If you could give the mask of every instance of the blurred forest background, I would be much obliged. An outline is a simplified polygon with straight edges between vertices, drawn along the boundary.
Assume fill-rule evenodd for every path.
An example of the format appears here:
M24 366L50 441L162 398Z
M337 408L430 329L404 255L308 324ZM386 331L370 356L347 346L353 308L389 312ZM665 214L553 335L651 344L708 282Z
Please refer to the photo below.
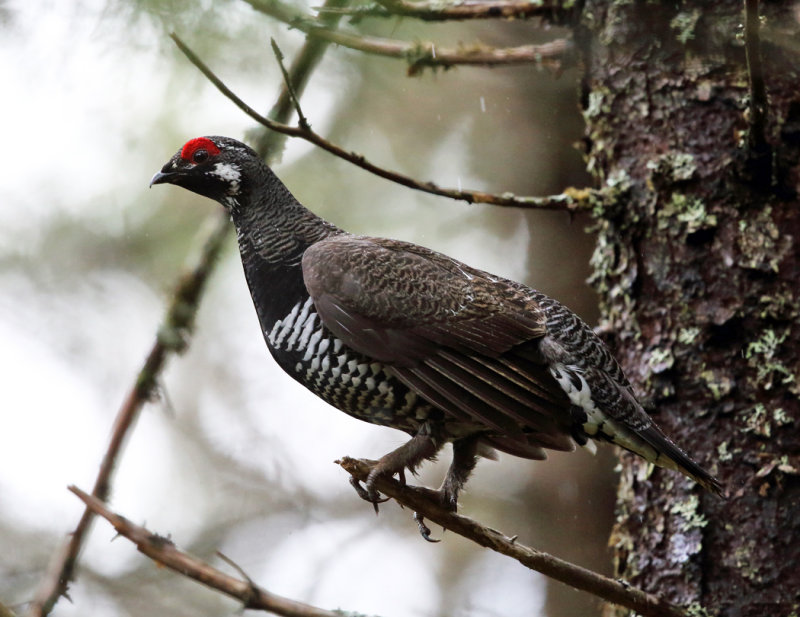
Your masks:
M71 483L90 491L117 409L157 331L170 289L217 205L176 188L147 191L150 176L189 138L210 133L245 138L254 124L212 87L174 46L167 33L175 30L250 105L264 112L271 107L283 81L268 42L272 36L290 61L305 35L258 13L241 1L159 2L8 0L0 3L0 78L3 84L0 204L0 601L23 613L54 551L79 518L84 506L65 488ZM331 462L344 454L375 458L405 441L404 435L358 422L328 407L280 372L264 346L232 236L200 310L197 333L187 354L171 362L162 382L162 397L145 410L127 447L112 492L111 507L224 569L214 554L219 549L268 590L320 606L386 616L561 616L599 614L599 603L452 534L434 530L441 544L423 542L409 513L388 502L378 517L354 494L345 472ZM578 148L584 127L576 99L576 71L556 75L528 66L439 70L408 77L406 63L331 46L301 101L314 130L379 165L446 186L541 196L589 183ZM484 269L530 284L564 302L594 324L595 297L585 283L593 244L582 217L455 203L391 184L295 139L275 170L300 200L317 213L352 232L400 238L433 247ZM597 455L555 453L543 464L504 458L481 463L462 500L462 512L542 550L608 574L611 570L606 546L614 505L613 451L602 447ZM235 615L237 603L152 564L102 521L96 521L68 601L60 600L53 615ZM431 40L448 47L477 40L500 47L531 43L530 23L505 21L430 26L416 20L364 20L355 26L362 32L406 40ZM437 487L448 459L424 468L419 482Z

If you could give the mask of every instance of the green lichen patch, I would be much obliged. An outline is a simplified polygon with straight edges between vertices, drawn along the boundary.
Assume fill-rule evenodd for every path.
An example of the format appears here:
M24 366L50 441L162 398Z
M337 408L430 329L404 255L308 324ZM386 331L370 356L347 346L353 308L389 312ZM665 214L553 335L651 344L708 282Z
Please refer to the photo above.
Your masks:
M698 21L702 13L698 8L691 11L683 11L677 14L670 22L670 26L676 33L676 37L679 42L684 45L689 41L695 39L695 29Z
M606 181L604 188L597 190L593 189L568 187L564 189L563 194L567 200L573 204L572 210L590 211L595 221L613 217L623 211L626 196L631 186L630 177L623 171L612 173Z
M737 239L737 246L740 252L737 262L741 267L755 270L777 272L780 264L787 251L791 248L792 242L789 236L781 236L780 231L773 219L771 207L768 206L760 210L754 217L739 220L739 233Z
M611 223L606 220L599 220L593 229L597 234L596 246L590 261L593 271L588 281L596 289L601 300L601 307L604 318L601 325L615 331L618 322L625 321L625 330L634 333L634 338L638 339L641 335L640 327L635 318L635 301L630 291L637 276L635 258L630 248L620 243Z
M685 609L685 611L688 617L714 617L715 613L711 613L705 608L696 601L688 605Z
M661 373L673 367L675 358L670 348L656 348L651 351L647 362L652 372L656 374Z
M773 419L776 425L781 426L792 424L795 420L787 414L786 410L781 407L773 409Z
M695 157L690 153L673 151L664 154L650 161L645 165L651 173L650 181L654 181L659 177L678 182L690 180L695 175L697 168L695 161Z
M670 509L670 512L679 516L683 519L680 525L682 531L688 531L694 529L703 529L708 523L707 519L700 510L700 502L697 495L691 494L687 499L673 503Z
M728 441L724 441L717 446L718 462L724 462L732 460L734 457L732 452L728 448Z
M791 391L796 392L798 388L798 377L795 371L784 363L780 356L783 344L789 335L790 327L788 326L781 331L771 328L764 329L756 340L750 342L745 349L744 356L749 366L756 370L755 385L766 390L771 390L777 385L788 385Z
M609 91L598 88L589 93L587 106L583 113L584 117L587 121L591 119L607 115L611 110L609 99L606 95L611 93Z
M701 328L692 326L693 327L686 327L679 330L677 339L679 343L689 346L693 345L701 332Z
M739 570L744 578L757 582L761 581L762 577L756 564L760 562L756 561L752 556L756 548L756 539L750 539L735 549L733 557L735 565Z
M726 371L710 369L701 372L700 377L705 383L715 401L720 400L731 392L735 384L734 380Z
M769 417L766 408L763 404L759 403L746 412L744 432L751 432L764 437L770 437L772 433L772 429Z
M716 227L718 223L716 215L708 213L704 202L697 197L676 192L672 194L670 202L660 209L658 214L659 218L657 226L659 230L675 229L675 221L682 223L681 227L687 235L703 229Z
M772 294L763 296L759 298L760 318L765 319L765 318L790 321L796 319L800 314L800 295L786 283L783 283L778 291Z

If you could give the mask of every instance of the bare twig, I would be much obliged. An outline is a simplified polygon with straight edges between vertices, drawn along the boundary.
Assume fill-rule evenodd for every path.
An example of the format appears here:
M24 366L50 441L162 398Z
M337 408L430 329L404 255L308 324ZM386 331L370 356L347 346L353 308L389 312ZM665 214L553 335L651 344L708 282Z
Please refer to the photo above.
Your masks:
M326 40L307 36L307 40L295 56L289 69L290 83L296 99L301 96L307 84L311 74L318 64L329 44ZM256 131L252 138L254 148L266 158L268 162L274 162L284 150L286 135L272 131L263 126L260 131ZM285 81L277 100L266 116L276 121L288 122L290 112L293 107L292 96ZM321 13L318 19L321 26L334 27L342 16L334 13ZM337 9L343 7L349 0L327 0L321 9Z
M485 66L516 64L534 64L555 70L561 70L565 61L570 58L573 47L570 41L562 39L539 45L527 45L509 48L494 48L476 44L455 49L441 48L430 42L407 43L384 38L352 34L320 26L309 16L278 0L244 0L255 9L306 33L354 50L406 60L409 64L409 74L416 74L424 67L450 67L460 65Z
M170 354L185 351L193 328L197 307L212 267L220 251L229 226L225 217L219 216L215 226L207 236L199 261L179 281L155 341L132 387L119 411L115 420L110 441L96 478L92 494L101 501L107 499L116 466L129 432L143 406L154 396L157 386L157 378ZM93 513L88 507L66 543L54 555L48 570L48 574L43 580L29 609L29 616L42 616L48 614L60 596L64 595L73 576L78 557L93 518Z
M405 0L377 0L376 4L339 10L335 9L333 11L344 14L368 17L410 17L426 21L449 21L479 19L523 19L533 17L556 15L560 17L565 16L574 9L564 8L564 1L554 1L507 0L480 2L460 2L448 3L423 1L413 2ZM321 13L329 9L319 9Z
M279 123L262 116L229 89L215 74L176 34L172 32L171 36L179 48L187 57L219 90L245 113L256 121L274 131L294 137L305 139L332 154L356 165L374 174L407 187L433 194L471 203L482 203L500 206L539 209L558 210L574 212L591 210L596 204L607 197L605 191L593 189L576 189L568 190L559 195L540 197L516 196L510 193L494 194L479 191L442 188L432 182L421 182L409 176L377 166L366 159L363 155L348 151L320 136L309 127L294 127Z
M299 127L304 129L309 130L310 126L307 119L304 115L290 77L283 63L284 56L274 39L271 39L271 46L276 59L279 65L284 81L286 91L287 91L298 116L298 123Z
M745 44L748 70L750 97L748 143L754 180L759 183L765 183L768 187L771 174L771 155L769 145L766 139L766 116L768 106L761 55L759 12L759 0L745 0Z
M170 539L153 533L146 529L113 512L100 500L71 485L69 489L85 503L88 510L108 520L117 532L134 543L139 551L154 560L155 562L242 602L243 608L267 611L286 617L341 617L341 613L330 611L292 600L269 592L259 587L243 573L240 567L233 565L245 580L241 580L224 573L201 560L178 549ZM232 561L223 557L230 566Z
M688 617L682 609L655 596L620 581L611 579L543 552L525 546L497 531L486 527L474 520L448 511L430 499L428 495L416 487L404 485L392 478L378 477L375 486L379 491L426 518L485 547L515 559L524 565L547 576L580 590L588 592L607 601L630 609L645 617ZM363 461L346 457L337 462L354 478L362 482L366 480L372 467Z

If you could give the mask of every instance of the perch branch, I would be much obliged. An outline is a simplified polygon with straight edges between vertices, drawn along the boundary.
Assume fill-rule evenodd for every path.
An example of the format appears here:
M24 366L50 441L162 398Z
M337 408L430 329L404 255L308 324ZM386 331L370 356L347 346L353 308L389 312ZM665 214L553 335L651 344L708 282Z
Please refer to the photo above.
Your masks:
M102 501L107 499L116 467L127 437L143 406L156 395L158 377L171 353L181 353L186 349L201 295L228 231L227 220L221 216L207 238L197 264L181 278L176 287L162 325L158 331L153 344L138 374L115 419L109 444L103 458L93 487L92 496ZM72 579L79 554L93 519L92 509L86 508L77 526L66 542L54 555L48 570L30 606L28 614L32 617L47 615L52 609L59 597L66 594L69 583Z
M486 527L474 520L446 510L416 487L402 485L394 479L379 476L374 485L380 492L428 519L480 545L515 559L527 567L575 588L588 592L607 601L635 611L644 617L688 617L680 608L644 591L631 586L624 582L611 579L543 552L525 546L497 531ZM364 461L346 457L336 462L355 479L364 482L373 468Z
M413 189L470 203L481 203L500 206L538 209L559 210L574 212L590 210L607 196L605 191L593 189L570 189L559 195L540 197L516 196L510 193L496 194L479 191L442 188L432 182L419 181L409 176L377 166L366 159L363 155L349 151L327 140L308 127L293 127L269 119L261 115L230 90L215 74L176 34L172 32L171 36L179 48L186 56L217 88L225 96L255 121L272 130L287 135L304 139L330 153L380 177Z
M441 48L430 42L407 43L379 37L357 35L321 26L311 17L277 0L244 0L256 10L285 23L307 34L357 51L406 60L409 64L409 74L416 74L424 67L442 67L447 68L458 65L487 66L530 63L555 70L561 70L563 61L570 57L573 45L565 39L559 39L548 43L507 48L493 48L478 44L453 49Z
M427 21L452 21L478 19L522 19L547 15L565 16L570 10L563 7L563 2L555 1L541 2L524 0L518 1L457 2L450 4L423 1L415 2L404 0L377 0L376 4L339 10L334 9L337 13L363 17L409 17ZM319 9L319 12L328 12L328 9Z
M238 579L222 572L203 561L178 549L170 539L156 534L111 511L104 502L73 486L68 489L78 496L90 511L108 520L117 532L128 539L136 545L137 550L161 565L242 602L243 608L267 611L286 617L341 617L342 613L322 609L271 593L257 586L229 558L219 555L223 560L237 570L245 580Z

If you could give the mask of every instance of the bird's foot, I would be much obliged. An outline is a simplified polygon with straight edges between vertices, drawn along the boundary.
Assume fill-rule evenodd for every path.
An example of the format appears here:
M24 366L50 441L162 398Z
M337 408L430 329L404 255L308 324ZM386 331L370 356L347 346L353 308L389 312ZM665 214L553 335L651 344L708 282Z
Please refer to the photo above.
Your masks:
M359 480L354 477L350 477L350 483L353 487L360 498L373 504L376 515L379 513L379 504L388 501L389 497L381 497L380 493L372 487L367 484L366 487L361 484Z
M388 501L389 497L382 497L374 485L378 477L383 476L392 476L396 474L401 485L406 485L404 470L394 471L384 468L380 461L375 461L364 459L360 459L372 468L364 484L354 477L350 477L350 483L353 487L360 498L373 504L376 514L379 512L379 504Z
M425 524L423 516L417 512L413 512L413 520L417 523L419 532L423 538L427 541L432 543L436 543L440 542L440 539L431 538L430 534L432 533L429 527Z
M354 477L350 477L350 483L360 498L372 504L377 515L379 511L379 504L388 501L389 497L383 497L375 487L376 480L382 476L386 477L396 475L400 484L406 486L405 470L393 471L383 468L379 461L359 459L372 468L364 484ZM457 495L443 487L437 490L415 486L413 490L423 495L426 499L448 511L455 512L457 508ZM424 516L417 512L413 512L413 519L417 523L420 534L427 542L436 543L441 540L430 537L432 532L425 522Z
M380 477L390 478L396 474L401 485L406 486L405 470L408 469L413 472L422 461L432 459L441 448L443 441L435 439L433 435L435 428L426 423L419 428L416 435L406 443L385 455L378 461L365 461L371 468L363 487L358 481L351 479L351 484L361 498L372 503L378 514L378 504L387 499L382 499L375 485ZM419 527L422 534L426 536L423 527ZM429 537L430 530L426 533Z
M415 490L423 494L431 501L442 507L449 512L455 512L457 509L457 496L444 488L434 490L422 487L415 487ZM417 523L420 534L426 541L434 543L439 542L440 539L431 538L430 534L432 533L430 529L425 523L424 516L418 512L414 512L413 519Z

